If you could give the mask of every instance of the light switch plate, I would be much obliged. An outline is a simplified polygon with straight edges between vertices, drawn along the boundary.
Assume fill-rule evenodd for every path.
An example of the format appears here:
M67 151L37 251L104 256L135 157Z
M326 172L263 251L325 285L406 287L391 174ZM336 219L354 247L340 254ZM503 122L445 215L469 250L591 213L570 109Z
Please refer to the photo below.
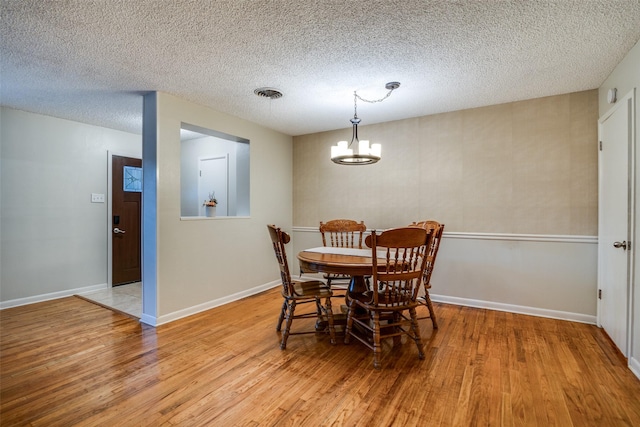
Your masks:
M105 201L105 194L93 193L91 195L91 202L94 203L104 203Z

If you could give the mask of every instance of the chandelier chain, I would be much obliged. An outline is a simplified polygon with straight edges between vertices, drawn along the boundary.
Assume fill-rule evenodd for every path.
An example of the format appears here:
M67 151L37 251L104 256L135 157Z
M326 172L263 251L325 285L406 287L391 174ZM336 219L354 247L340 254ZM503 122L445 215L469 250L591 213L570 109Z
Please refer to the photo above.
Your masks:
M354 91L354 117L357 117L357 100L359 99L364 102L371 103L378 103L383 101L388 98L395 89L396 88L393 88L389 90L389 91L385 96L379 99L371 100L366 99L357 94L357 91Z

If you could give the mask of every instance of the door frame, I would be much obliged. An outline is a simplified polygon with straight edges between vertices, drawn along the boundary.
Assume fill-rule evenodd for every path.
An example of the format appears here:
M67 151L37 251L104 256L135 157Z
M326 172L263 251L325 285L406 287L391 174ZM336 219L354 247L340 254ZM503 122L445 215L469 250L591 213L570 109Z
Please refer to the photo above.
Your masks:
M142 159L142 155L138 152L121 150L108 150L107 153L108 168L107 179L107 225L106 224L107 232L107 285L109 289L113 287L113 256L112 252L113 248L113 236L111 219L113 215L113 209L112 205L113 197L113 188L112 181L113 177L112 164L113 156L118 156Z
M627 350L625 356L629 363L633 355L634 309L635 258L636 232L636 195L635 182L636 178L635 119L635 89L632 89L614 105L598 119L598 145L602 137L602 124L614 113L621 108L629 108L628 119L630 137L628 144L628 180L629 184L628 195L629 210L628 215L628 226L626 240L632 244L627 253L627 323L626 346ZM598 263L597 290L601 289L602 280L600 275L602 258L601 247L599 243L598 252ZM597 300L597 326L602 328L601 319L601 299L596 296ZM603 191L600 187L602 168L601 162L598 160L598 192ZM599 228L602 216L601 209L603 208L598 202L598 222Z

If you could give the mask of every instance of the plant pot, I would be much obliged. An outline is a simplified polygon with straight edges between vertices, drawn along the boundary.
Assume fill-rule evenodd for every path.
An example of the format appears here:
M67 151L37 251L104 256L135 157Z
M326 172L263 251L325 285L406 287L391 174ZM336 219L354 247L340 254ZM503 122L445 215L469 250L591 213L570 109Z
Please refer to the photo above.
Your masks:
M205 206L205 213L206 217L215 217L216 215L216 207L214 206Z

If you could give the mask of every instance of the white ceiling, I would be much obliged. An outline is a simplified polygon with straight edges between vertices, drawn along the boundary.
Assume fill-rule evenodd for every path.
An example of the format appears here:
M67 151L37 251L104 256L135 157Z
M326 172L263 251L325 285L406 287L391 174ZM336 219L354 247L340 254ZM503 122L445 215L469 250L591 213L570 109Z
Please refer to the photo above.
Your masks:
M481 1L359 0L66 0L0 0L0 102L5 106L137 133L141 132L142 93L155 90L167 92L291 135L350 127L354 89L364 98L377 99L386 95L385 83L398 80L402 86L381 104L357 103L363 125L456 110L597 88L640 37L640 0L561 0ZM274 87L285 95L275 100L256 96L253 92L258 87Z

